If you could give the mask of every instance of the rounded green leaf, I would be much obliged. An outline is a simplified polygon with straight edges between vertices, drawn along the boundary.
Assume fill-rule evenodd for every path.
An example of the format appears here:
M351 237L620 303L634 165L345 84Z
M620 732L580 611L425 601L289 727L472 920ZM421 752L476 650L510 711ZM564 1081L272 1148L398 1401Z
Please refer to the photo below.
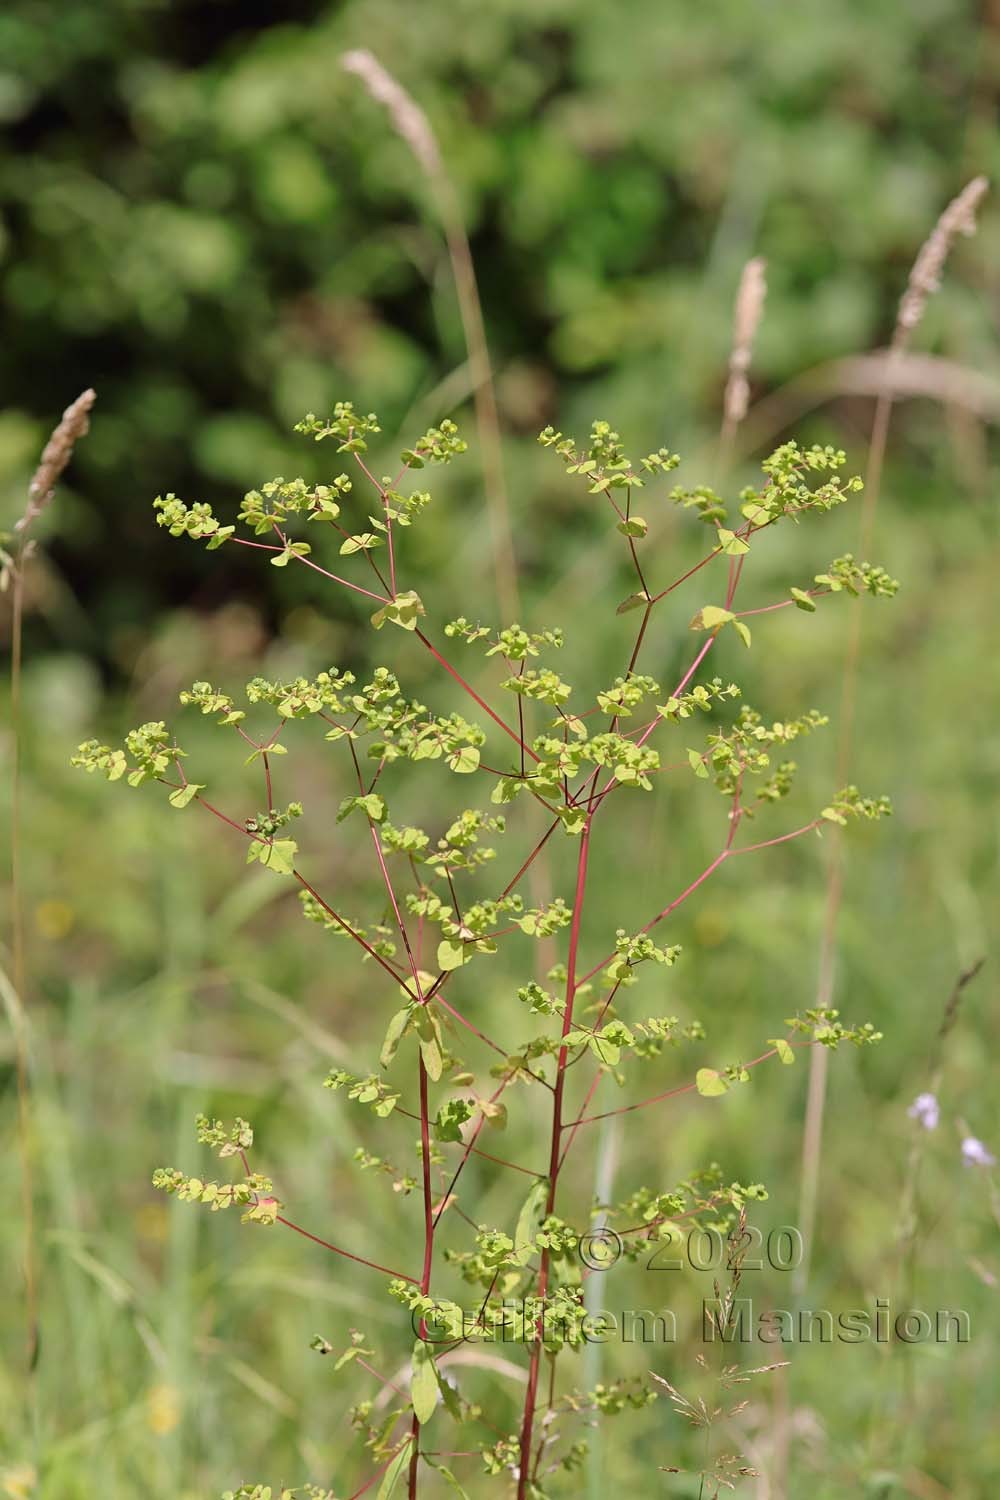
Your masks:
M204 789L204 784L189 783L182 787L178 788L171 792L168 800L173 807L180 809L184 808L192 801L199 791Z
M702 1068L696 1073L696 1086L699 1093L705 1097L715 1097L727 1093L728 1085L716 1069Z
M461 774L471 773L478 768L480 761L480 753L477 748L470 746L462 746L451 752L447 758L447 763L452 771Z
M438 945L437 958L438 965L441 970L446 972L459 968L467 961L465 947L463 943L444 940Z

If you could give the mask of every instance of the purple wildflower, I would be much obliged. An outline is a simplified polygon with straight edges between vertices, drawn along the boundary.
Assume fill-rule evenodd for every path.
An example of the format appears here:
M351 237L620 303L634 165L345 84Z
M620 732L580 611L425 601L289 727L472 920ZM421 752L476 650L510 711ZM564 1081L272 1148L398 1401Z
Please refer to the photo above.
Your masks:
M981 1140L972 1136L967 1136L961 1142L961 1152L963 1161L966 1166L992 1167L996 1165L997 1158L992 1154Z
M910 1118L916 1120L927 1130L934 1130L938 1126L940 1114L938 1101L935 1095L929 1092L925 1092L918 1095L906 1113Z

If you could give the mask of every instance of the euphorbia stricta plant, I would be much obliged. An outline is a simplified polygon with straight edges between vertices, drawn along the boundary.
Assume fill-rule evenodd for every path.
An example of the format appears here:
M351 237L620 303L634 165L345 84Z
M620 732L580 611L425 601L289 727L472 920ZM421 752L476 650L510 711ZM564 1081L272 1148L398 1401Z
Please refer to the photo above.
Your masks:
M174 809L196 807L242 842L246 857L297 887L304 917L350 942L385 982L371 1005L371 1053L358 1073L335 1068L325 1082L383 1121L405 1116L419 1136L413 1177L364 1150L358 1166L388 1170L422 1240L413 1265L385 1266L379 1245L340 1245L295 1223L255 1161L250 1123L198 1118L198 1139L236 1169L225 1182L159 1169L155 1186L213 1209L242 1204L244 1221L295 1228L382 1282L415 1335L408 1387L386 1406L363 1400L353 1414L370 1450L371 1468L360 1490L416 1495L426 1465L459 1493L490 1478L537 1500L581 1457L578 1423L647 1403L656 1391L637 1379L582 1390L573 1382L573 1354L584 1343L580 1237L589 1227L562 1217L566 1160L586 1149L593 1121L654 1109L681 1092L718 1096L749 1080L753 1067L794 1062L797 1047L876 1041L872 1025L845 1027L831 1010L789 1017L752 1062L708 1065L636 1092L632 1073L655 1066L665 1047L701 1039L699 1024L648 1011L633 996L644 970L678 962L667 919L724 865L853 819L879 819L889 805L845 786L799 826L761 827L793 783L792 743L826 722L815 710L776 722L740 702L740 687L710 671L720 635L751 643L750 616L815 608L834 593L892 595L897 586L881 568L843 555L763 608L739 610L740 585L758 536L774 527L831 511L861 487L843 476L844 454L825 447L780 446L732 510L713 489L672 486L676 457L663 448L634 463L607 422L596 422L582 444L546 428L540 437L588 503L607 506L634 575L634 591L607 611L635 618L619 677L585 697L562 666L563 630L481 623L467 598L443 630L430 630L421 598L408 584L405 539L432 499L416 482L425 467L453 462L466 448L451 421L430 430L402 455L392 478L369 467L379 421L341 402L327 421L309 415L297 430L332 446L345 470L320 486L278 478L247 494L234 524L170 494L155 501L158 522L174 536L258 550L272 566L310 568L364 603L390 652L365 682L334 666L311 679L247 682L244 709L219 685L196 681L180 700L210 716L261 769L259 808L219 806L165 722L143 723L117 748L85 742L74 763L118 781L161 786ZM588 892L595 824L620 797L655 797L667 777L690 777L721 797L718 848L703 869L685 872L635 929L608 933ZM300 857L294 827L309 811L276 795L276 763L291 721L308 720L329 743L351 790L339 807L344 839L363 833L380 891L373 912L361 922ZM745 1222L745 1201L765 1193L707 1168L676 1186L630 1184L621 1202L600 1206L629 1255L674 1234L680 1221L728 1227ZM517 1429L499 1436L460 1388L447 1355L460 1344L501 1340L526 1361L523 1407ZM640 492L690 512L706 537L702 558L673 582L660 579L661 558L643 555L648 523L633 507ZM561 960L539 979L522 944L522 984L511 986L507 1015L479 1013L468 977L520 934L561 943ZM410 634L465 696L462 712L439 713L410 697L391 655L396 629ZM690 660L675 682L662 683L641 669L663 647L650 627L662 601L684 584L692 593ZM544 1167L532 1172L481 1144L499 1140L515 1103L545 1125ZM474 1205L458 1202L461 1176L474 1153L510 1190L504 1222L477 1225ZM530 906L522 892L527 872L553 839L569 841L575 874L555 900ZM400 761L431 763L416 774L424 827L392 819ZM457 817L441 818L440 777L462 776L475 795ZM384 1385L358 1332L341 1358ZM627 1102L598 1110L594 1095L608 1077L623 1089ZM445 1440L436 1427L466 1424L461 1442ZM456 1300L461 1282L475 1289L468 1307ZM240 1495L270 1495L265 1485L244 1485ZM344 574L325 563L338 546ZM493 672L495 691L470 685ZM522 803L507 831L506 808Z

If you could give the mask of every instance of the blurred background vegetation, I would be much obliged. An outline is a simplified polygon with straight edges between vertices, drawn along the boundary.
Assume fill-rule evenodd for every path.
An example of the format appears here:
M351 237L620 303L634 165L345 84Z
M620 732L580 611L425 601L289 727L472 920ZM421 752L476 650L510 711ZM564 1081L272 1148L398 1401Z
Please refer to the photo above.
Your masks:
M474 453L434 484L435 506L409 540L407 567L434 620L491 613L492 571L470 407L470 374L447 253L427 185L383 113L338 65L344 48L370 46L429 112L472 240L494 365L515 538L529 623L563 623L599 686L621 669L632 624L613 615L628 578L606 524L533 444L545 422L577 433L606 416L639 453L663 444L685 455L684 481L713 477L736 282L749 255L767 256L769 293L753 364L753 403L733 456L732 488L784 437L839 443L862 469L872 416L872 370L854 357L885 344L912 258L945 203L974 172L1000 178L1000 4L933 0L872 7L854 0L632 0L442 0L266 5L146 0L10 0L0 15L0 529L18 517L39 450L59 411L87 384L99 391L92 428L43 523L28 586L24 810L44 1307L35 1406L23 1374L17 1213L0 1224L9 1291L0 1318L0 1495L195 1500L251 1475L358 1486L367 1470L345 1415L358 1383L307 1351L316 1331L340 1345L357 1323L399 1364L408 1338L372 1280L305 1246L153 1199L149 1171L167 1160L195 1170L195 1111L251 1116L267 1163L302 1223L362 1248L377 1222L387 1255L409 1253L418 1210L351 1166L357 1144L379 1149L365 1119L317 1084L369 1034L370 972L309 926L267 872L245 877L229 845L148 793L114 793L67 768L77 740L175 714L177 690L202 676L233 692L248 678L378 661L364 617L310 576L171 541L152 523L151 497L167 489L229 513L244 490L276 474L323 477L325 453L290 433L297 418L346 397L381 414L388 452L449 412L461 419ZM842 1309L892 1294L910 1099L921 1089L942 1005L960 967L990 951L997 896L1000 683L995 668L1000 216L989 201L977 237L961 242L919 332L923 394L897 403L874 557L903 581L898 602L867 614L854 779L895 799L896 820L852 841L836 985L842 1011L887 1033L876 1052L833 1060L816 1253L807 1302ZM995 1425L997 1228L985 1174L960 1166L956 1118L997 1148L995 977L988 964L949 1043L942 1129L928 1142L913 1303L970 1310L974 1339L966 1346L792 1348L790 1369L755 1391L735 1436L763 1472L756 1495L980 1497L1000 1478L1000 1436ZM787 1014L813 1000L825 863L811 843L740 864L680 912L671 938L687 948L666 1008L701 1020L727 1056L751 1055ZM756 1081L720 1108L681 1102L602 1144L623 1192L648 1176L669 1183L709 1158L772 1189L759 1223L795 1223L805 1067ZM595 900L614 924L664 903L718 846L718 803L675 793L658 826L624 812L606 845ZM768 713L836 708L847 616L832 607L757 627L752 654L719 657ZM657 1466L699 1460L682 1424L660 1404L619 1421L567 1492L619 1482L642 1494L698 1494ZM746 601L764 604L856 544L857 516L841 514L765 550ZM321 833L345 786L304 736L293 794L314 812L311 855L331 879L347 857ZM200 722L181 735L209 781L254 812L256 793ZM704 599L686 595L661 618L647 669L665 681L683 659L688 615ZM665 582L698 556L697 529L656 517L650 549ZM594 1378L652 1365L679 1383L693 1351L609 1348ZM624 1274L604 1303L668 1306L676 1292ZM810 752L802 805L828 795L836 741ZM470 1167L482 1218L509 1212L505 1184ZM14 1120L13 1042L1 1042L4 1129ZM451 701L414 652L407 689ZM492 1388L497 1426L513 1425L519 1387ZM0 1193L18 1203L14 1145L0 1159ZM770 1273L753 1295L788 1306L787 1279ZM508 1143L515 1160L535 1145L530 1114ZM472 1009L510 1003L501 972Z

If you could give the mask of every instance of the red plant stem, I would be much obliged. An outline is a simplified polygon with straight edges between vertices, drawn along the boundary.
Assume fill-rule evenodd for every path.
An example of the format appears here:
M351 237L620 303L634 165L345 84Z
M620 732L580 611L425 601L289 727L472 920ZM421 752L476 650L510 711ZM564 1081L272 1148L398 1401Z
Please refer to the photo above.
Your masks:
M276 1215L276 1221L316 1244L342 1257L381 1272L391 1277L400 1279L417 1285L415 1278L404 1273L384 1266L348 1251L313 1234L282 1215Z
M421 1131L421 1149L424 1167L423 1176L423 1189L425 1236L424 1260L420 1285L423 1295L429 1294L432 1266L434 1221L432 1201L428 1093L428 1074L421 1055L419 1059L419 1076Z
M791 598L765 606L738 612L736 617L742 619L748 617L772 612L798 604L795 599ZM812 589L803 591L811 598L821 597L833 591L829 589Z
M354 458L358 466L372 485L384 500L386 492L382 485L376 478L372 471L364 461L360 453L355 453ZM352 426L352 436L355 430Z
M392 601L383 596L375 593L336 575L299 553L292 553L293 558L299 562L351 591L384 605ZM232 537L230 540L247 547L278 553L285 551L284 547L250 541L244 538Z
M538 763L540 756L530 748L512 728L490 707L461 675L434 646L430 640L417 628L415 635L448 673L501 729L520 747L523 752Z
M350 1252L313 1234L286 1217L275 1214L275 1221L335 1254L393 1277L399 1277L416 1285L415 1279L403 1273L398 1272ZM240 1149L238 1153L247 1179L253 1175L246 1150ZM255 1192L254 1203L261 1201Z
M717 631L708 638L695 657L687 671L675 687L670 697L679 697L683 692L715 642L718 633ZM640 747L645 744L656 726L661 721L658 717L650 725L637 742Z
M670 696L677 697L681 695L714 644L719 632L717 628L704 643L686 672L674 689ZM592 811L596 811L607 795L620 784L613 775L602 789L592 797L590 805ZM636 741L637 748L644 746L658 725L664 720L658 715L643 730Z
M559 819L555 819L550 825L546 832L516 873L514 877L510 880L501 893L500 899L506 897L514 889L528 869L541 852L548 840L559 825Z
M396 578L396 571L392 521L389 514L389 505L388 498L383 495L386 517L386 527L390 577L390 590L393 600L397 595Z
M652 602L646 604L646 606L625 676L632 676L644 639L652 611ZM617 726L617 718L614 725Z
M378 952L330 905L298 870L292 870L293 877L313 897L326 913L376 961L398 984L404 982L404 975ZM194 798L221 822L257 842L268 843L268 839L249 833L244 826L227 816L199 794ZM483 1035L442 1000L455 1018L479 1035ZM506 1055L502 1049L489 1042L502 1055ZM404 942L409 953L409 945L404 932ZM416 983L415 970L413 976Z
M639 930L643 933L648 932L681 904L702 885L733 851L724 848L689 886L660 912ZM579 980L582 985L592 978L614 958L616 950L611 950Z
M482 1113L465 1145L462 1157L445 1191L434 1219L435 1228L446 1208L461 1173L475 1149L475 1144L486 1122L486 1114ZM492 1104L498 1100L511 1080L506 1077L491 1096L488 1102Z
M432 1268L435 1222L433 1212L431 1173L428 1091L428 1076L422 1054L418 1055L419 1079L421 1147L424 1218L424 1256L420 1287L422 1295L429 1295ZM408 1500L413 1500L417 1497L420 1423L414 1410L411 1426L412 1448L408 1472ZM420 1320L420 1337L426 1337L425 1320Z
M605 1074L603 1068L599 1068L595 1074L579 1111L570 1128L570 1134L560 1156L560 1171L567 1155L573 1144L580 1126L586 1115L586 1111Z
M591 828L593 813L588 813L581 835L567 963L567 974L562 1033L563 1041L558 1055L552 1114L546 1215L554 1213L560 1166L563 1097L568 1049L564 1040L572 1029L574 1000L577 987L576 969L588 868ZM519 1500L525 1500L530 1477L532 1453L532 1441L542 1346L542 1327L540 1322L532 1347L520 1438L519 1472L517 1494ZM546 1247L541 1255L538 1279L538 1294L543 1310L549 1275L549 1255Z
M441 995L440 990L438 990L435 997L443 1008L456 1020L486 1045L502 1057L508 1056L507 1050L495 1042L465 1017Z
M404 983L404 976L375 950L361 935L322 898L312 885L295 869L293 875L297 882L314 897L320 905L338 924L346 932L399 984Z
M302 887L309 892L327 914L374 959L397 984L404 984L404 975L374 949L319 893L297 870L293 870L293 876ZM500 1056L507 1057L507 1051L491 1039L464 1016L437 992L439 1003L452 1017ZM415 962L402 922L395 896L389 884L390 896L411 963L411 974L421 1003L426 1003L427 996L422 995ZM195 799L219 820L249 838L266 843L266 839L248 833L246 828L220 811L199 794ZM381 866L388 882L380 844L375 835Z
M545 1175L520 1164L511 1162L491 1154L479 1148L475 1148L473 1153L497 1165L514 1170L537 1179Z
M639 930L643 933L648 932L678 907L704 883L728 858L755 852L794 840L822 826L824 820L818 817L807 824L781 835L749 845L734 847L727 844L685 890ZM590 970L579 980L582 986L615 957L615 950L611 950Z
M580 1117L573 1125L582 1125L642 1109L665 1099L697 1090L697 1082L689 1082L633 1104L625 1105L609 1111ZM778 1054L778 1048L771 1048L752 1060L743 1064L748 1069L757 1066ZM818 1044L812 1040L794 1041L787 1038L790 1047L810 1047Z
M591 795L581 840L567 967L567 979L562 1036L567 1036L572 1026L573 1002L578 985L576 970L592 821L606 795L619 783L613 776L599 794ZM532 1349L521 1431L517 1500L525 1500L531 1472L532 1440L542 1345L540 1328ZM565 1153L561 1153L563 1095L568 1049L563 1045L559 1051L553 1106L547 1214L553 1212L560 1169ZM728 846L682 895L642 930L647 931L696 889L731 852ZM673 697L682 693L713 645L718 631L708 637L674 691ZM538 1276L538 1295L543 1304L548 1285L549 1259L547 1251L543 1249ZM731 603L742 569L738 566L731 573L727 595L727 609ZM639 747L645 743L659 722L659 718L649 725L637 741ZM609 961L611 954L580 980L581 985ZM634 668L642 638L642 630L630 662L630 671ZM714 556L714 551L684 577L690 576ZM683 578L649 602L650 606L681 582ZM581 1115L574 1124L574 1129L591 1117Z
M501 1167L516 1171L536 1179L545 1175L520 1164L498 1157L475 1147L467 1148L474 1154L492 1162ZM420 1116L397 1105L394 1113L404 1118L419 1121Z
M728 852L733 855L741 855L750 853L787 842L795 839L822 826L825 820L821 818L816 818L809 823L787 833L749 845L731 848Z
M433 1212L428 1087L428 1075L422 1050L418 1053L419 1107L421 1150L421 1167L424 1215L424 1252L420 1288L423 1297L429 1293L433 1260L435 1221ZM420 1005L426 1007L426 1001L416 960L385 859L375 821L368 821L377 861L393 911L397 927L407 955L415 995ZM408 1495L411 1500L416 1500L418 1486L420 1421L414 1409L411 1424L412 1447L408 1469ZM363 779L352 743L351 750L360 783L363 789ZM425 1320L420 1318L420 1337L426 1336Z
M741 554L736 561L736 568L731 568L727 587L726 604L727 610L731 607L739 582L744 564L746 554ZM745 535L749 536L754 528L750 527L746 531Z
M356 1363L379 1382L380 1386L391 1390L404 1401L408 1399L406 1394L388 1377L384 1376L374 1367L362 1358L358 1357Z
M378 863L393 911L397 927L406 952L416 997L421 1005L426 1004L415 956L412 950L407 930L401 914L394 888L386 864L376 824L369 819L369 826Z
M294 878L305 890L309 892L327 914L373 958L394 980L397 984L403 982L403 976L386 960L342 917L329 904L297 870L292 871ZM249 838L261 843L267 843L266 839L250 833L244 826L229 817L211 804L201 795L197 793L195 800L220 821Z
M693 1217L714 1207L724 1198L712 1196L703 1204L688 1209L676 1214L661 1215L649 1221L617 1231L622 1238L636 1234L646 1234L667 1222L674 1223Z
M215 817L244 836L253 838L258 842L267 842L262 836L249 834L245 826L227 816L198 793L194 799ZM182 785L186 785L186 777L182 768L178 762L177 768L181 778Z
M520 776L524 776L526 772L525 759L525 745L524 702L523 697L519 692L517 696L518 736L520 743ZM525 668L525 663L523 660L517 676L522 676Z
M721 546L715 548L690 569L678 578L669 586L652 597L650 603L655 604L672 592L684 582L708 564L712 559L722 552Z

